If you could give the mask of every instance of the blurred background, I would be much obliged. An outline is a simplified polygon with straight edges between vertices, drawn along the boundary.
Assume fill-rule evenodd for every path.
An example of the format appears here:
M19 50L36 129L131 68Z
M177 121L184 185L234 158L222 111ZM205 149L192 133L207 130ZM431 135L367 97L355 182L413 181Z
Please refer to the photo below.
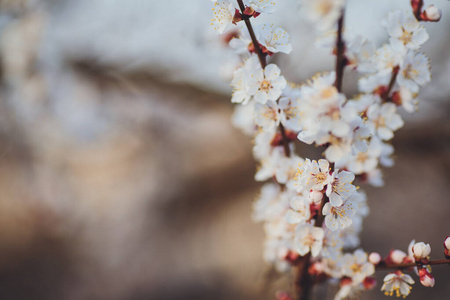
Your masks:
M205 0L0 0L0 299L272 299L276 289L290 289L292 277L273 274L262 259L263 229L250 221L251 206L260 186L253 181L255 166L251 153L251 140L232 127L229 79L237 58L209 26L212 4ZM372 214L366 219L362 243L364 249L387 255L391 248L405 249L411 239L431 243L433 258L443 258L442 241L450 233L448 185L450 181L450 34L450 3L436 0L435 4L445 12L439 24L425 24L431 36L424 49L431 58L433 80L420 94L420 112L406 117L406 125L395 136L396 165L385 171L386 187L367 189ZM257 21L269 20L286 28L291 35L294 50L291 55L280 55L273 58L290 81L301 81L333 66L333 57L315 47L312 27L299 17L297 0L279 0L279 11L265 19L262 15ZM390 9L408 6L408 0L349 0L346 24L349 29L367 36L380 46L386 38L386 33L378 24ZM447 299L450 292L450 266L434 266L436 286L431 290L415 284L410 299ZM378 299L386 297L378 290L385 272L380 272L376 290L364 295L363 299ZM345 81L347 92L355 91L354 77L350 72ZM300 147L299 154L313 152ZM321 292L332 295L334 291L329 289Z

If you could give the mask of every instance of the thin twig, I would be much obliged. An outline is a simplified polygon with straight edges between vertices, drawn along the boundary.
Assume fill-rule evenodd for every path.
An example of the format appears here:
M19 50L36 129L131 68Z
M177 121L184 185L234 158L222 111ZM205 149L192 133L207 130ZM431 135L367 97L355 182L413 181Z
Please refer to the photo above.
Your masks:
M395 269L404 269L414 267L419 267L425 265L433 265L450 264L450 259L439 259L441 260L436 260L428 261L427 263L417 262L408 263L394 264L381 264L377 266L376 265L376 270Z
M337 41L336 44L336 75L335 86L339 93L340 92L342 91L342 86L344 74L344 70L346 63L346 59L344 54L345 52L345 44L343 40L343 35L344 15L344 11L342 11L341 16L338 21Z

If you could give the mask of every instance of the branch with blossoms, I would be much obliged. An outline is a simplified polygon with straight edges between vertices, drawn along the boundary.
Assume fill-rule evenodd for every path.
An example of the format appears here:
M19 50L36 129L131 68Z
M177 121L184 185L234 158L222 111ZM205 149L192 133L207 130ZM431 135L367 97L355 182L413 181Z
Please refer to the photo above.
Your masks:
M289 34L281 27L256 22L259 15L274 13L276 9L276 0L212 0L214 5L211 23L217 33L223 33L235 26L240 32L228 43L242 59L242 63L236 67L231 84L233 88L231 102L242 104L237 106L233 118L233 123L254 138L253 154L259 165L254 180L265 182L254 205L253 219L264 223L265 234L264 259L282 272L296 271L295 288L298 299L309 299L313 285L328 282L340 286L335 299L349 298L377 285L372 276L376 270L389 269L394 271L385 277L382 289L387 295L408 296L414 280L402 270L415 269L423 286L434 286L434 279L431 273L431 265L448 263L450 242L444 242L446 260L429 260L431 248L428 244L412 242L407 253L395 249L383 260L378 252L369 254L358 248L363 219L369 214L366 193L352 183L356 178L363 184L383 186L382 167L392 167L394 148L390 143L395 133L404 123L397 111L400 107L411 113L416 107L419 88L431 80L428 58L417 50L430 38L421 22L427 21L438 22L442 15L433 4L424 9L422 0L411 0L411 11L392 11L382 23L389 35L389 41L378 49L367 39L345 29L345 0L301 0L301 13L316 26L318 35L317 44L336 55L335 71L314 75L307 83L300 85L288 82L277 65L266 60L279 52L289 54L292 50ZM323 147L325 159L313 160L297 156L293 142L296 138L305 144ZM359 74L358 84L359 94L350 97L344 94L342 88L345 67ZM277 294L278 299L293 299L285 292Z

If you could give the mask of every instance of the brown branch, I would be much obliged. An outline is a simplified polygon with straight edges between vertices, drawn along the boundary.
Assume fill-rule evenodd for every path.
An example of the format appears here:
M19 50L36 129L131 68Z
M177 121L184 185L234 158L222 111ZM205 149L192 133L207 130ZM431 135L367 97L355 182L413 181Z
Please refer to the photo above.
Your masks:
M395 269L404 269L414 267L419 267L425 265L433 265L450 264L450 259L442 259L438 260L428 261L427 263L417 262L408 263L394 264L380 264L376 266L376 270Z
M345 44L343 40L344 11L343 10L341 16L338 21L338 28L336 46L337 51L336 66L336 79L334 85L340 93L342 90L342 86L344 73L344 69L346 65L345 48ZM305 300L309 299L310 292L312 285L312 281L310 275L308 274L308 270L310 263L310 253L302 258L298 266L298 268L295 282L299 300ZM324 206L329 200L325 194L324 197L319 208L319 210L316 216L315 225L317 227L322 227L325 217L322 212ZM334 171L334 162L330 166L332 171Z
M284 148L285 156L290 157L291 152L290 149L289 144L289 140L286 135L286 132L284 127L280 122L280 124L279 126L282 138L283 146Z
M389 98L389 94L390 94L395 84L396 80L399 70L399 66L397 66L393 68L391 78L386 91L380 96L382 96L382 100L383 102L387 102Z
M266 60L266 56L263 52L254 32L253 28L249 19L250 18L243 18L244 21L251 37L254 48L257 55L259 59L261 66L264 70L267 64ZM289 140L286 135L286 132L284 126L280 123L279 127L282 138L282 143L284 148L285 156L290 157L291 153L289 145ZM241 14L244 15L245 7L242 0L237 0L239 6L241 11Z
M342 86L344 74L344 69L346 65L346 58L344 54L345 52L345 44L343 40L343 32L344 16L344 12L343 10L341 16L338 21L338 26L336 46L336 78L334 86L335 86L339 93L340 92L342 91Z
M265 55L260 47L259 42L258 42L252 26L250 21L248 18L244 18L244 21L248 30L254 46L256 54L257 54L262 68L264 69L266 66L266 59ZM237 0L239 6L241 11L241 14L244 15L245 7L242 0Z

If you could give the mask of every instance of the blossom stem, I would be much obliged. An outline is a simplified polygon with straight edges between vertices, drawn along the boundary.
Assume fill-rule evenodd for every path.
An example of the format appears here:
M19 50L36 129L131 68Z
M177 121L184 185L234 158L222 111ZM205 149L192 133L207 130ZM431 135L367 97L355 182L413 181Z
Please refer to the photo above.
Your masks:
M423 0L411 0L411 5L415 16L418 21L420 21L422 20L421 15L421 10L423 6Z
M426 262L428 263L416 262L409 263L393 264L386 264L380 263L380 264L376 266L376 270L393 269L403 269L413 267L419 267L425 265L433 265L450 264L450 259L442 259L438 260L433 260Z
M334 86L335 86L339 93L340 92L342 91L342 86L344 74L344 70L346 63L346 59L344 55L345 49L345 44L343 40L343 32L344 16L344 12L343 10L341 16L338 21L338 26L336 46L336 78Z
M291 153L289 145L289 141L286 135L286 132L284 127L280 122L280 124L279 126L282 138L283 145L285 154L289 158Z
M266 55L263 53L259 43L257 39L250 21L248 18L245 18L244 21L248 30L254 46L255 51L259 59L261 66L264 70L267 64L266 59ZM289 146L289 140L286 135L286 132L284 126L280 123L279 127L282 138L282 141L284 149L285 155L290 158L291 152ZM245 7L242 0L237 0L240 9L242 14L244 14L245 8Z
M390 94L395 84L398 72L399 72L399 66L397 66L393 68L391 78L388 87L386 91L382 96L382 98L383 102L387 102Z
M254 46L256 54L257 54L260 62L263 69L266 67L266 59L264 54L262 51L258 42L252 26L250 20L247 18L245 18L244 21L248 30ZM241 11L242 15L244 15L245 7L242 0L237 0L239 6Z

